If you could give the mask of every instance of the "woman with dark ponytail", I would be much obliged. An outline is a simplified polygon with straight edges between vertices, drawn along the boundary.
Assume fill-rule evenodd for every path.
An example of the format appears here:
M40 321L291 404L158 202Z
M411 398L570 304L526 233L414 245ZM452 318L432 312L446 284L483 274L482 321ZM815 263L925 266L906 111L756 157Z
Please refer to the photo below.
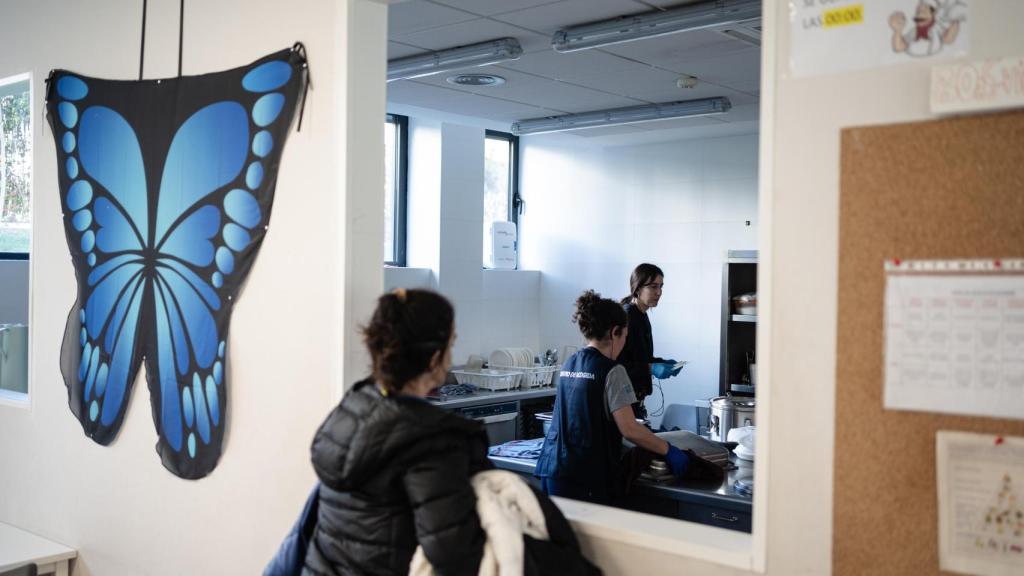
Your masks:
M321 426L312 445L312 463L321 481L316 527L305 558L306 573L327 575L341 574L406 575L418 544L438 575L476 574L482 558L485 538L475 507L477 501L469 479L474 473L491 467L486 456L488 439L480 424L440 409L424 400L430 390L442 384L450 364L454 333L454 309L445 298L431 291L400 289L381 297L369 324L363 329L364 340L372 359L372 377L355 384Z
M674 368L676 360L655 357L651 324L647 314L648 310L657 306L660 300L664 283L664 274L660 268L654 264L642 263L633 270L630 280L630 295L620 300L628 317L629 334L618 360L626 369L636 394L636 402L633 407L637 418L645 418L647 413L644 404L644 399L652 393L652 374L659 379L666 379L677 375L682 368Z
M617 303L589 289L578 298L573 318L589 345L571 356L564 364L558 380L552 423L545 437L536 472L547 494L607 504L614 503L619 496L617 488L623 438L666 459L673 473L681 477L690 461L687 454L658 437L635 420L632 405L637 400L632 385L624 367L616 362L627 340L629 330L627 312Z

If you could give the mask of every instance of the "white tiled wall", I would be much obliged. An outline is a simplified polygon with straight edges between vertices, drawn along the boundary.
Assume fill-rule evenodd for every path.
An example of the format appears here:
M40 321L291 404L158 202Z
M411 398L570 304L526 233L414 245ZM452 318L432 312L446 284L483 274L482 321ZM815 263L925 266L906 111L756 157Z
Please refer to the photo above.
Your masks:
M441 123L417 118L409 118L409 152L408 183L407 264L411 267L426 268L436 272L439 266L441 190Z
M484 128L474 127L410 118L409 229L409 264L419 269L385 268L385 288L432 287L452 300L456 310L456 328L458 336L453 352L453 362L464 363L470 354L488 355L496 348L525 346L537 351L539 339L539 273L514 270L483 270L482 263Z
M398 288L410 288L436 289L436 285L432 269L422 268L396 267L384 267L384 291L388 292Z
M555 134L522 139L522 193L528 209L521 219L521 266L540 271L539 334L541 348L580 343L579 332L570 320L576 296L588 287L616 300L628 293L629 274L635 265L647 261L658 265L666 272L666 289L659 307L650 312L657 355L692 361L680 376L665 383L666 403L688 403L717 395L718 379L722 261L726 249L756 249L758 135L750 135L620 148L602 148L578 143L580 139ZM655 410L660 403L657 393L647 405Z

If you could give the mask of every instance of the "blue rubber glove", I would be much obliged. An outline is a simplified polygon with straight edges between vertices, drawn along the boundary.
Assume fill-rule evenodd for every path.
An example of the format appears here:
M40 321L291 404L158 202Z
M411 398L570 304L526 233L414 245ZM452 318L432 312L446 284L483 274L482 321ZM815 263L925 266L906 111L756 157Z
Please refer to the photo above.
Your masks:
M671 376L674 377L678 375L682 371L682 366L671 371ZM679 362L674 359L669 359L664 361L671 366L673 366Z
M663 380L672 377L673 373L672 368L673 364L665 363L656 363L652 365L652 373L654 377Z
M680 477L686 472L690 460L687 454L673 445L669 444L665 459L674 476Z

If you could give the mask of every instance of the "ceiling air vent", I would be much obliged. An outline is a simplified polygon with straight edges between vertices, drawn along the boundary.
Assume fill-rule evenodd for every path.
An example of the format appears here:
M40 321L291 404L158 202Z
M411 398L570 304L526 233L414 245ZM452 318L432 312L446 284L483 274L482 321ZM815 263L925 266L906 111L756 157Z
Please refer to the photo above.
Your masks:
M506 82L505 78L500 76L484 74L463 74L446 78L447 82L452 84L466 86L499 86Z

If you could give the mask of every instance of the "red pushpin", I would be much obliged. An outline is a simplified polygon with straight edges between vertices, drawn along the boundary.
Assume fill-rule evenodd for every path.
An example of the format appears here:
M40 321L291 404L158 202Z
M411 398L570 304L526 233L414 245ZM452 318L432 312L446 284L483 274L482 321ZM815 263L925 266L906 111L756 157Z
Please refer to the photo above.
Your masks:
M997 260L994 261L994 264L995 268L1001 268L1001 261L997 259Z
M897 258L893 260L894 265L896 266L900 266L901 262L902 261L898 258Z
M995 440L995 445L1000 445L1004 443L1004 438L1001 436L997 436Z

